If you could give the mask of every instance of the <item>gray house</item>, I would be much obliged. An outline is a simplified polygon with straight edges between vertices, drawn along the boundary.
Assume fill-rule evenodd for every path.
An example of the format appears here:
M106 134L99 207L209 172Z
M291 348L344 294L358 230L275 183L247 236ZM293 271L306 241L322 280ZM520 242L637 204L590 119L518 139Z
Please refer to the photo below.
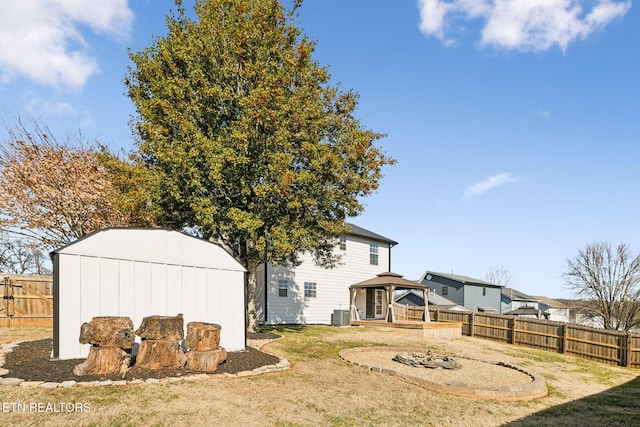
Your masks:
M491 283L466 276L427 271L419 278L419 283L429 286L436 294L444 297L456 304L463 306L472 311L500 314L501 308L501 291L504 286Z

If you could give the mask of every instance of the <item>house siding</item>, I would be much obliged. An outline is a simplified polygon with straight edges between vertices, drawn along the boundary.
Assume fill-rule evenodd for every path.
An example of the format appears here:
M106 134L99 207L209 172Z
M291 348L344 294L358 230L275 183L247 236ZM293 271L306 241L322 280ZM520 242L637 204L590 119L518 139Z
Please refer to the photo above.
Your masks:
M268 265L267 285L265 290L264 266L258 267L257 282L257 309L258 319L265 324L330 324L333 311L338 309L349 310L349 286L368 279L380 273L389 271L389 244L385 242L378 242L358 236L348 235L346 241L346 250L340 250L336 244L335 252L343 256L338 266L332 269L326 269L316 265L310 254L303 254L301 265L293 267ZM378 265L370 265L370 243L378 243ZM304 297L304 282L316 283L316 297ZM278 279L288 280L288 290L286 298L279 296Z

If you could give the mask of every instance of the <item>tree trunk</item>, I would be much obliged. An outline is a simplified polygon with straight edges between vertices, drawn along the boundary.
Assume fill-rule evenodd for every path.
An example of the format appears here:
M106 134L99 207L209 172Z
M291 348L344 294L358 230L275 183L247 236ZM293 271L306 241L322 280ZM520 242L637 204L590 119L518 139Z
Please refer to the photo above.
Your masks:
M206 351L215 350L219 347L221 330L221 326L217 324L206 323L202 322L191 322L187 324L187 334L184 343L185 348L197 351Z
M103 317L94 317L90 322L82 324L79 340L81 344L89 344L105 348L110 348L131 349L134 343L135 339L132 320L127 317L121 317L105 316Z
M134 332L144 340L159 340L176 341L184 338L184 321L181 313L176 316L152 316L144 317L140 326L140 327Z
M80 376L87 375L110 374L124 374L129 368L131 364L131 354L119 348L113 348L91 347L88 357L85 361L74 368L74 374Z
M140 368L149 369L164 369L162 368L175 369L182 368L186 363L186 358L177 340L152 340L148 339L142 341L139 348L136 359L135 366Z
M227 357L227 352L223 347L219 347L215 350L203 351L192 350L186 353L187 365L190 369L205 372L212 372L216 370L219 364L225 361Z
M257 315L256 292L257 286L256 282L257 274L258 260L251 260L247 262L247 267L248 273L246 281L246 324L247 332L254 333L257 329Z

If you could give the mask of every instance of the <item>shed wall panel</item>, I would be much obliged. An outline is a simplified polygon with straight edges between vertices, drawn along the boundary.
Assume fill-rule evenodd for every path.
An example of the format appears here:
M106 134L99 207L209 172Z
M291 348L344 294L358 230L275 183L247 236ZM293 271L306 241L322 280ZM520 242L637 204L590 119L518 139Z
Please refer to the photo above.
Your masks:
M120 290L119 281L119 261L112 259L99 259L99 272L100 276L99 280L100 300L100 312L107 312L118 313L119 309L119 294Z
M135 295L134 276L134 262L126 260L119 260L119 280L118 284L119 290L119 300L117 314L119 316L125 316L125 313L135 313Z
M149 297L151 301L151 310L155 313L166 313L168 310L168 305L167 301L168 295L168 287L167 266L163 264L151 264L150 292Z

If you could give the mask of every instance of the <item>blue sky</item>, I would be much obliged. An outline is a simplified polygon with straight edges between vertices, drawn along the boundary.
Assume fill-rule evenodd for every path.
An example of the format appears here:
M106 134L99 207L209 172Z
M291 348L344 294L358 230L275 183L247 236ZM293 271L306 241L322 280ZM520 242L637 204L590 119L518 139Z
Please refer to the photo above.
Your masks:
M378 193L364 200L368 208L354 223L400 242L393 250L392 270L416 280L426 269L483 278L490 268L500 266L510 270L512 286L531 295L570 297L562 279L566 260L595 239L629 243L634 252L640 251L638 186L640 127L640 11L630 0L421 0L417 1L307 0L300 11L299 26L318 43L315 58L330 69L334 83L360 93L358 116L364 126L388 135L379 144L399 162L387 169ZM116 149L134 149L128 122L134 111L121 82L130 63L126 49L139 50L165 31L165 16L174 3L168 0L109 0L93 1L33 0L4 4L0 24L0 110L3 116L37 117L59 134L77 130ZM193 1L184 0L190 10Z

